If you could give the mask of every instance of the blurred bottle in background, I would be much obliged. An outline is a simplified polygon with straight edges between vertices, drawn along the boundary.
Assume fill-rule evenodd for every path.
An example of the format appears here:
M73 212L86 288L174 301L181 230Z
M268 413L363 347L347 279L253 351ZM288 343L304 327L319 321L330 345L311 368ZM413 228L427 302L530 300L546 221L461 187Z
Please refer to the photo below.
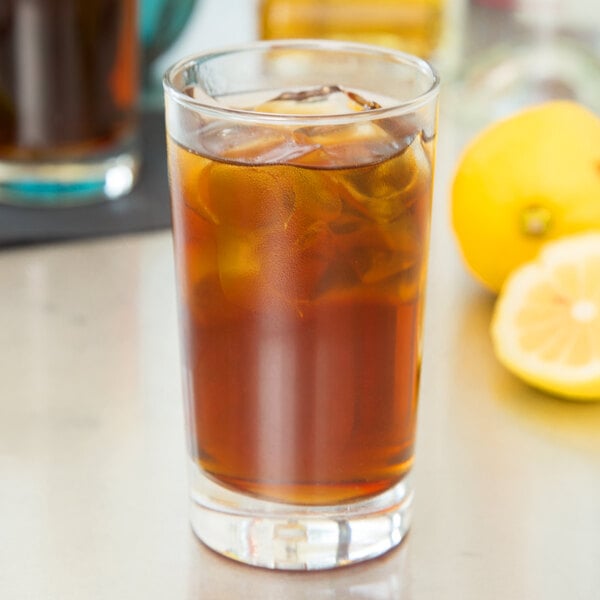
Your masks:
M464 0L262 0L259 4L259 36L264 39L305 38L323 38L354 41L392 47L431 60L447 77L454 72L461 58L464 9Z

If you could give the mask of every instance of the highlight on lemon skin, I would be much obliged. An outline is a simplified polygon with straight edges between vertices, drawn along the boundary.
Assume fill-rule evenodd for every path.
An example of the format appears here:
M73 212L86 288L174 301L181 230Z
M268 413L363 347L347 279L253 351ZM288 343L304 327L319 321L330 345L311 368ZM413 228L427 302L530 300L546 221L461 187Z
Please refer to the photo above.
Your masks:
M469 271L491 291L498 292L507 276L518 266L534 258L544 243L567 235L600 228L600 118L579 104L569 101L552 101L522 111L485 129L468 146L459 160L451 191L451 210L452 224L460 252Z
M552 394L575 400L600 400L600 231L566 237L544 245L537 259L518 268L509 276L498 297L491 323L491 333L494 349L499 360L506 368L531 385Z

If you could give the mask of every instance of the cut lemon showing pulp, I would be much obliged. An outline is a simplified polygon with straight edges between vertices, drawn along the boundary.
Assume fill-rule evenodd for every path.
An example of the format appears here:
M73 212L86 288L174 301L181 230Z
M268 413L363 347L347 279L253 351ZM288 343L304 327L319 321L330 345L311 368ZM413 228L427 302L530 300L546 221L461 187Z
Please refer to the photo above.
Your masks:
M551 242L543 246L537 259L518 268L508 277L497 301L491 325L492 341L498 358L508 369L531 385L557 395L579 400L600 400L600 232L572 236Z

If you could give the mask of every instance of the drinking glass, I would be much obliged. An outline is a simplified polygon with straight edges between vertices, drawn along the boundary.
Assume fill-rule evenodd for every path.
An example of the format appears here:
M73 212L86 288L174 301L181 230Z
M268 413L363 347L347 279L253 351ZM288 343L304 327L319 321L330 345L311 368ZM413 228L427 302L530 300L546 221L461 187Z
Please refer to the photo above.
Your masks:
M409 474L413 463L421 350L421 338L436 133L438 76L424 60L396 51L345 42L296 40L281 42L262 42L206 53L175 64L165 75L167 136L190 467L192 527L200 539L219 553L248 564L281 569L323 569L376 557L400 543L410 525L413 490Z
M131 190L138 176L140 161L137 118L138 72L137 0L88 0L3 0L0 12L0 202L28 205L58 206L118 198Z

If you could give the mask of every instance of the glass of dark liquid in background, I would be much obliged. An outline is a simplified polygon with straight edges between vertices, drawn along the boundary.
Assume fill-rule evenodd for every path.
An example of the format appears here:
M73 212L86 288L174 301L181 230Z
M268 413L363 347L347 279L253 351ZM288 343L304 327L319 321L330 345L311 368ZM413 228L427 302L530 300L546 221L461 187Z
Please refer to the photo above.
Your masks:
M2 0L0 7L0 202L28 205L42 204L53 206L117 198L129 192L136 181L140 161L136 135L139 79L138 64L137 0Z
M356 43L301 41L264 42L207 54L177 63L165 76L168 148L191 472L192 524L199 537L210 547L236 560L268 568L325 569L378 556L399 543L409 527L413 492L409 474L413 461L421 351L421 339L436 134L437 75L425 61L396 51Z

